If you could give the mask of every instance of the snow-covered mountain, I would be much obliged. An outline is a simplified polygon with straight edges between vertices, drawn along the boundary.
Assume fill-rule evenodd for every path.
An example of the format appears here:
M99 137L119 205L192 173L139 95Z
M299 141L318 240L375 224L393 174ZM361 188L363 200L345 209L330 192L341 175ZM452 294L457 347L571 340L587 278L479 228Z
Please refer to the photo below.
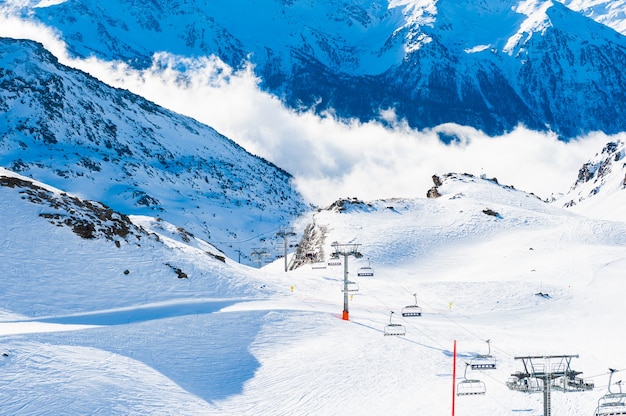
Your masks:
M226 336L210 322L211 313L236 302L264 298L269 293L255 269L238 264L211 245L187 233L178 226L153 217L129 217L95 201L90 201L0 168L0 245L2 249L0 322L2 369L8 371L2 381L2 414L27 415L59 414L74 415L102 412L108 414L200 414L206 407L206 392L216 399L232 391L227 382L248 373L247 367L234 371L228 363L235 357L238 364L249 362L254 369L254 360L245 351L245 344L231 343L221 362L210 360L198 361L204 351L210 351L223 340L228 342L236 331L230 330ZM250 328L259 325L260 314L248 315ZM165 331L149 329L157 321L171 327ZM61 333L64 340L43 339ZM102 371L103 379L95 375L92 370ZM195 362L193 372L188 365Z
M0 38L0 166L0 207L0 413L15 415L67 414L156 415L346 415L415 414L433 416L451 413L451 387L471 380L482 383L484 395L455 396L457 416L541 414L543 395L510 390L511 375L523 369L517 357L573 354L576 377L552 379L551 406L555 414L591 415L609 389L607 368L626 370L621 333L626 234L624 143L613 141L581 168L571 191L553 204L487 176L438 172L430 189L417 190L421 197L364 201L351 197L309 214L285 171L247 152L211 128L62 65L37 43ZM538 129L548 120L566 137L560 115L568 103L578 111L576 129L587 122L608 123L609 111L596 119L591 100L550 101L564 83L593 97L595 91L617 95L621 77L603 83L598 75L619 77L607 64L621 60L622 41L619 35L556 3L525 1L513 12L506 1L449 1L335 2L274 2L224 2L241 12L226 16L202 15L205 26L184 26L213 5L196 3L43 1L34 12L51 24L63 23L66 38L77 54L101 53L108 59L128 58L140 67L151 60L150 43L184 55L204 55L220 44L227 55L246 60L250 45L273 41L278 34L298 46L253 49L267 53L258 70L277 75L263 85L293 100L293 85L310 88L324 77L329 107L342 93L334 79L352 88L344 107L350 109L359 98L384 97L381 80L393 79L410 89L424 87L444 103L475 101L477 110L465 118L496 130L519 118L493 115L497 108L525 109L526 100L555 118L541 118ZM294 267L285 273L282 258L258 270L237 263L273 236L280 227L296 219L307 225L289 259ZM340 267L328 265L336 243L357 246L359 254ZM496 369L467 371L466 363L487 352L485 340L497 361ZM403 317L402 308L416 303L423 309L420 317ZM407 330L403 337L382 335L391 322ZM188 27L188 44L183 47L175 28ZM305 32L280 32L293 19ZM110 34L114 31L133 33L134 49L124 45L130 38ZM506 95L510 100L482 112L479 103L496 103ZM541 360L541 368L561 368L563 361ZM340 38L328 35L333 27L353 30ZM559 390L573 384L586 389L562 395ZM346 298L350 307L349 321L340 319ZM277 13L273 33L263 17ZM489 37L469 29L488 24ZM347 275L352 291L346 296L341 287ZM300 79L287 78L296 62ZM252 27L259 37L240 35ZM376 49L366 40L378 35ZM317 25L301 24L308 15ZM360 277L362 267L374 272Z
M382 119L380 111L392 108L413 127L425 128L449 122L472 126L493 134L509 131L520 124L539 130L552 130L565 139L591 131L624 132L626 80L621 72L626 58L626 39L607 25L619 26L623 4L573 1L563 3L546 0L501 0L479 1L438 0L358 0L293 2L284 0L205 2L115 0L104 3L90 0L69 0L60 2L43 2L23 9L23 13L59 30L73 55L85 57L94 55L106 60L120 60L140 69L152 65L154 53L165 51L178 56L193 57L215 55L234 68L250 60L264 87L297 109L332 110L336 115L364 120ZM603 18L591 19L604 11Z
M626 2L622 0L561 0L563 4L574 10L578 11L598 22L608 26L623 34L626 34Z
M339 200L315 214L314 219L304 234L297 255L305 265L313 259L328 257L333 251L331 243L337 239L336 234L342 235L353 234L347 241L363 244L363 250L372 245L376 246L375 253L370 258L373 263L387 267L400 267L421 258L425 261L443 248L432 243L424 244L430 237L447 246L455 245L455 239L479 241L497 222L499 232L506 233L522 228L529 229L542 224L542 218L567 215L563 210L552 206L536 196L506 185L499 184L497 178L478 178L469 174L433 175L434 186L423 197L412 200L402 199L381 200L368 202L354 198ZM412 229L407 223L405 216L423 215L430 217L427 226L419 221L419 228ZM358 230L379 227L374 224L368 225L367 217L374 223L380 222L385 224L385 232L373 233ZM528 222L527 212L532 212L534 217L533 224ZM455 227L455 235L447 235L449 227ZM347 219L353 217L360 218L358 225ZM366 233L368 240L373 236L377 241L367 240L359 236ZM390 251L400 251L392 255ZM305 254L314 253L314 257ZM443 234L437 239L436 234Z
M623 340L619 329L624 315L623 286L625 223L585 218L493 179L455 173L434 175L432 197L375 201L343 200L306 218L322 237L309 239L326 267L318 270L305 263L285 274L281 260L259 270L237 264L206 243L164 221L147 217L125 216L97 202L89 201L5 170L0 171L0 246L2 254L0 293L0 413L16 415L66 414L155 415L276 415L415 414L433 416L451 413L453 385L457 392L466 380L482 382L483 394L456 397L456 416L542 414L543 398L540 387L531 395L507 388L512 374L525 370L518 357L571 355L576 379L553 379L550 406L554 415L590 416L607 390L608 368L615 368L614 384L624 377ZM327 265L335 241L358 245L362 258L349 257L347 268ZM466 370L466 363L489 351L497 364L494 370ZM349 321L342 320L344 270L358 290L349 294ZM587 390L562 393L564 381L584 380ZM537 359L539 369L562 369L562 359ZM404 328L405 336L383 336L383 330L391 322ZM402 308L417 303L423 313L418 317L402 317ZM373 276L357 276L361 266L373 268ZM452 359L456 345L457 368Z
M265 246L270 252L278 231L306 209L305 203L292 186L292 175L263 159L252 155L213 129L194 120L169 111L127 91L111 88L82 72L63 66L40 45L30 41L0 39L0 165L85 198L101 202L122 213L160 217L217 246L231 257L249 263L251 250Z
M207 289L192 295L198 297L214 295L226 291L239 292L242 297L258 295L258 285L252 285L253 279L217 279L218 275L227 273L220 270L244 269L211 244L197 238L182 228L155 217L124 215L97 201L87 200L0 167L0 183L3 243L3 311L37 317L60 313L77 313L86 311L71 305L47 301L28 303L35 285L51 285L85 299L84 307L90 310L134 305L138 290L153 301L171 300L190 288L181 289L184 279L208 279ZM103 281L126 279L136 288L126 293L117 291L120 283L107 288ZM12 250L21 245L28 248L30 255L26 258ZM149 275L152 281L144 280Z
M557 199L555 203L572 210L593 217L623 221L626 216L626 163L624 159L626 155L626 144L622 141L608 142L605 147L580 168L576 180L569 191Z

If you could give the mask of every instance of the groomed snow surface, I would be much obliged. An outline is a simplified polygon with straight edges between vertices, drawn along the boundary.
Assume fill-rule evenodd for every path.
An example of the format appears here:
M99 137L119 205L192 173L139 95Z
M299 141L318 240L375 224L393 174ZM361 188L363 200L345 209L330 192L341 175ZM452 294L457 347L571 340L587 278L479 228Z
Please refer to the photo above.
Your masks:
M75 415L79 414L154 415L451 415L453 385L463 381L465 364L473 355L487 353L489 339L498 367L493 370L468 370L467 377L485 382L486 395L456 397L456 415L543 415L543 395L510 391L505 384L512 373L524 370L516 356L543 355L577 355L571 366L596 387L591 391L572 393L552 392L552 411L554 415L590 416L607 388L608 368L626 369L623 328L626 223L595 220L547 205L533 196L492 182L460 174L445 178L438 199L389 200L347 205L345 212L319 211L304 219L326 229L324 252L327 260L333 242L358 243L362 258L348 257L349 277L360 289L349 296L350 321L342 320L344 266L313 269L309 264L285 273L282 258L257 270L207 255L208 245L180 240L165 224L141 217L133 221L159 236L125 243L119 247L105 239L83 240L67 227L55 226L39 215L48 209L21 198L20 189L1 187L0 222L0 291L0 413L10 415ZM392 310L393 321L406 327L406 336L383 336ZM402 318L401 308L416 301L424 309L421 317ZM457 340L457 379L453 382L453 341ZM375 276L358 277L357 270L370 264ZM185 271L189 278L179 279L166 262Z

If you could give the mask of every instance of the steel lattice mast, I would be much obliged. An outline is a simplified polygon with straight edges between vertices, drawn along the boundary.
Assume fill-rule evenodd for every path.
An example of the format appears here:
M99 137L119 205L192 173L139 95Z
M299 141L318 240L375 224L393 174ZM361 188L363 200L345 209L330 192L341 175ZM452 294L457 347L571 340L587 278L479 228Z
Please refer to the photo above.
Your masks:
M284 271L287 272L288 270L287 249L288 249L287 238L287 237L291 236L295 236L297 234L292 230L294 229L289 229L285 230L281 230L275 234L278 237L282 237L284 241Z
M330 245L334 248L333 256L338 256L342 255L344 258L344 280L343 284L344 302L344 306L342 316L342 320L349 320L349 309L348 302L349 304L348 285L348 257L353 255L356 259L362 257L362 255L358 250L359 244L339 244L338 242L334 242Z
M593 389L593 383L587 383L582 378L576 377L583 372L575 371L571 368L571 362L572 358L578 358L578 355L552 355L548 356L529 356L515 357L516 360L521 360L525 370L512 374L512 378L505 384L512 390L530 393L543 391L543 398L544 416L551 416L551 390L555 389L567 392L579 392ZM541 384L536 381L541 379Z

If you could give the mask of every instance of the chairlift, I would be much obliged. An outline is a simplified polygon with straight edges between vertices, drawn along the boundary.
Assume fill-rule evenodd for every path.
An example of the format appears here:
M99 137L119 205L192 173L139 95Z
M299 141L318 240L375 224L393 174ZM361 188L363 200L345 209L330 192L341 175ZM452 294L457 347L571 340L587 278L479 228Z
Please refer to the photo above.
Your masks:
M392 310L390 313L389 324L386 325L384 329L384 335L387 336L403 336L406 334L406 330L405 326L400 324L394 323L392 323L392 317L394 313Z
M617 371L613 369L610 369L610 374L607 393L598 400L598 405L596 409L595 416L601 416L626 415L626 393L622 393L621 380L615 383L619 388L619 392L613 392L611 388L613 373Z
M368 262L368 266L360 267L358 270L357 275L361 277L372 277L374 276L374 272L373 269L369 263L369 260Z
M506 383L506 385L509 389L525 393L537 393L543 391L543 382L533 377L527 377L523 373L518 375L512 375Z
M327 265L323 260L319 261L316 261L311 264L311 268L314 269L326 269Z
M486 387L485 383L480 380L474 379L467 379L466 372L467 374L467 368L471 366L469 363L466 363L464 374L464 380L463 380L457 384L457 396L478 395L482 395L486 394Z
M552 388L565 392L579 392L593 390L594 386L594 383L589 382L580 377L576 377L576 373L572 373L552 380Z
M479 370L496 369L496 359L491 354L490 343L490 339L485 342L487 342L489 349L487 354L485 355L478 354L470 361L470 365L472 370Z
M415 304L413 305L409 305L404 307L401 312L403 317L417 317L422 315L422 308L417 305L417 300L416 293L413 294L413 295L415 299Z
M357 273L358 276L365 277L372 277L374 276L374 272L372 268L368 266L364 266L366 267L360 267Z
M353 281L347 281L345 285L342 285L342 292L346 291L347 292L357 292L359 291L359 287L357 283Z
M330 257L327 263L329 267L330 266L341 266L342 264L341 260L338 254L337 253L333 253Z

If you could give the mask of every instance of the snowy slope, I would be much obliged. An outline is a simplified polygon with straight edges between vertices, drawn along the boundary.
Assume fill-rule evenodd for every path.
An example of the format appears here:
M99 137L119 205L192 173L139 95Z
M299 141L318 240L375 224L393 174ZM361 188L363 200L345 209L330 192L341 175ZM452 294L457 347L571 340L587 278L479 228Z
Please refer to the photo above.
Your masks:
M606 25L623 34L626 33L626 3L622 0L562 0L562 2L570 8L579 11L585 15L601 23Z
M350 321L341 320L343 267L312 268L307 264L286 273L280 260L257 271L205 254L214 249L197 240L186 243L184 237L166 224L144 217L130 219L159 236L135 237L145 231L137 230L126 238L80 238L71 228L50 223L49 213L71 214L68 208L29 199L26 187L0 187L2 194L0 245L2 249L1 321L2 413L23 415L104 413L109 414L166 414L275 415L403 414L438 415L451 413L453 342L458 341L457 383L463 381L464 362L487 350L487 338L498 361L496 370L469 370L467 377L485 382L486 395L456 397L456 415L542 415L542 395L517 393L505 387L511 373L523 370L516 356L578 354L571 364L596 389L578 393L552 392L552 413L579 416L593 414L598 399L606 390L607 368L625 369L622 338L618 331L624 311L620 277L625 263L626 223L589 219L549 204L515 188L464 174L439 175L435 185L440 197L363 202L356 200L343 201L304 219L324 231L321 246L327 261L332 242L357 243L363 258L349 257L348 274L360 287L349 299ZM391 311L395 311L394 321L407 327L405 337L382 336ZM417 318L400 318L401 307L414 303L413 292L424 314ZM373 277L357 277L355 271L369 264L374 270ZM165 262L170 262L190 275L182 280ZM59 199L63 194L36 183Z
M575 212L594 217L622 221L626 218L626 165L623 160L626 153L624 141L615 141L606 144L603 149L581 167L575 182L567 193L558 197L553 203L568 208Z
M0 186L3 196L3 254L4 286L3 307L17 314L37 317L126 307L135 304L140 297L141 303L172 301L179 297L186 298L223 297L225 293L240 292L240 296L253 296L258 293L245 279L220 279L226 270L237 269L231 260L213 246L194 237L181 228L151 217L127 217L96 201L88 201L1 168ZM50 299L28 304L36 291L53 293L55 289L70 292L78 299L83 299L81 309L60 299L52 303ZM211 283L206 286L194 288L189 282L205 280ZM13 255L9 255L13 249L27 251ZM188 276L186 280L177 270ZM132 282L128 289L120 290Z
M20 336L2 340L2 349L10 355L1 362L3 373L1 402L3 414L80 414L92 413L123 414L170 413L177 408L184 414L197 414L208 406L195 395L194 388L213 389L212 375L219 374L224 385L211 393L217 397L237 390L240 376L254 370L255 360L235 345L219 343L221 338L206 338L200 334L219 335L225 321L217 323L203 315L233 303L265 296L258 281L248 269L233 262L209 244L193 238L177 227L149 218L129 218L102 207L99 203L86 201L2 169L0 173L2 267L1 333L5 334L29 332L42 333L88 328L83 331L64 332L55 340L56 334ZM194 374L187 373L184 363L194 361L205 351L220 345L228 350L220 361L232 354L240 357L233 372L232 364L211 361L196 364ZM249 316L249 329L260 326L259 317ZM95 230L91 235L81 232L91 227ZM161 329L152 330L155 320ZM230 385L227 377L236 377ZM250 368L239 368L245 362Z
M218 246L230 256L249 263L252 249L274 239L274 233L305 209L303 199L293 188L290 174L261 158L252 155L213 129L194 120L167 110L126 91L109 87L84 73L59 64L51 54L34 42L0 39L0 165L90 199L101 201L126 214L159 216Z

